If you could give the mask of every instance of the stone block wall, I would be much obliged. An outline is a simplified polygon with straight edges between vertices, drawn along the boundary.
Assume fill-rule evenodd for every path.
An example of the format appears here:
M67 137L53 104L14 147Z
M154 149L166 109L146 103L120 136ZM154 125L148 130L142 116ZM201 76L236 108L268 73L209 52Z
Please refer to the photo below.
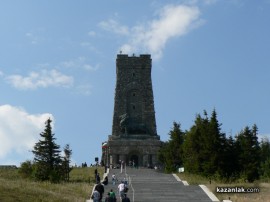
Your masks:
M123 161L128 164L132 161L135 162L136 166L152 166L158 164L157 154L161 146L161 142L159 137L157 134L154 105L154 99L152 85L151 74L152 62L151 55L130 56L122 54L117 55L116 64L116 81L113 118L112 133L108 138L108 155L106 164L116 165Z

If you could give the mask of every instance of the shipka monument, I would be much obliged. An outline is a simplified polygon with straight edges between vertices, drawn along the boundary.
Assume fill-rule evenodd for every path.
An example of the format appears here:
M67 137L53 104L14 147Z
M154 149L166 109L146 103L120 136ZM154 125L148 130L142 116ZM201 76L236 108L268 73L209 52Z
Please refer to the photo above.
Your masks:
M153 93L151 75L152 62L151 55L145 54L138 57L134 55L130 56L123 54L118 54L116 61L116 82L113 119L112 132L108 139L106 156L104 156L104 162L108 165L116 166L120 161L127 163L134 162L136 166L153 166L158 163L157 154L161 144L160 138L157 134L156 125Z

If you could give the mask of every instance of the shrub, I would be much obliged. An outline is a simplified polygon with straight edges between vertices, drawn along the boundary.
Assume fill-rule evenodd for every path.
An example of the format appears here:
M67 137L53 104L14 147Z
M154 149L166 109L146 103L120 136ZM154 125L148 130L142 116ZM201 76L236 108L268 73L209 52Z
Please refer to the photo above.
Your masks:
M32 178L33 174L32 176L33 172L33 165L31 161L29 160L26 161L22 163L21 164L21 165L19 169L19 174L24 178Z

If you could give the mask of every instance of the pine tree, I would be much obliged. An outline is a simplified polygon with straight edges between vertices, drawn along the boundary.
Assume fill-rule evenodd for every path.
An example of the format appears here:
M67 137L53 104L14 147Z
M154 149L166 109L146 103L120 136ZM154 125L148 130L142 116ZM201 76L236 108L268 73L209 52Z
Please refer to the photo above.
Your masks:
M165 171L165 172L170 173L174 171L173 163L171 158L168 158L170 155L169 145L168 140L167 142L163 142L163 143L158 153L158 157L159 161L163 164Z
M221 123L220 125L217 118L217 114L215 110L215 108L212 113L210 121L208 127L208 131L206 135L206 139L205 144L207 147L205 148L208 154L208 161L206 158L207 166L204 170L205 174L210 175L212 175L216 173L222 174L223 166L225 163L223 157L225 149L226 139L225 134L221 132Z
M204 111L205 118L203 118L203 122L197 127L201 127L202 135L201 148L200 154L201 158L202 174L206 176L210 176L214 174L217 170L217 152L216 150L218 141L217 138L219 131L219 126L216 117L216 115L215 110L212 114L210 121L208 120L207 113L208 112Z
M269 157L270 159L270 143L268 138L263 138L260 143L261 153L261 161L263 162L267 160Z
M41 181L48 180L55 182L59 181L61 176L60 169L61 164L60 149L59 151L60 146L55 143L54 133L53 135L52 131L51 122L52 122L50 118L45 122L45 128L44 132L40 133L41 139L36 143L32 152L33 152L34 156L34 169L35 167L34 174L36 179Z
M265 138L261 140L260 147L260 154L261 158L260 169L260 173L261 177L270 179L270 143L268 138Z
M261 167L260 171L261 171L260 173L262 178L264 178L268 180L270 179L270 158L268 158L263 162L261 163Z
M220 172L221 176L227 179L239 177L239 168L236 149L236 146L234 138L231 136L229 136L229 138L225 140L224 152L221 155L221 159L222 157L221 163L219 164L221 168L220 167Z
M166 172L170 172L177 171L175 170L183 165L183 153L182 146L184 139L184 131L183 133L180 127L180 123L173 122L173 127L170 131L169 134L170 138L169 141L164 144L159 153L159 160L164 163Z
M255 181L253 180L258 179L259 175L260 152L260 150L257 135L258 129L256 125L254 124L252 128L252 130L247 126L240 132L236 138L236 143L238 155L240 172L243 177L250 182Z
M215 110L213 110L210 120L209 119L206 111L204 111L204 117L197 115L194 125L191 128L189 132L187 132L186 138L184 144L185 168L190 172L204 175L209 177L217 173L222 175L223 171L224 161L224 154L226 143L226 138L224 133L221 133L220 125L217 119L217 114Z
M64 176L63 176L65 181L69 181L69 174L72 169L70 166L72 151L70 148L70 146L68 143L66 146L65 144L64 151L64 155L62 164L63 172Z
M175 168L179 167L183 165L183 160L182 154L183 156L182 146L184 139L184 131L183 133L180 127L180 123L173 122L173 126L172 130L169 133L170 139L169 141L170 155L173 160L173 163Z
M202 153L203 147L203 135L205 132L205 123L207 123L207 119L203 119L200 115L197 115L196 118L195 123L191 128L186 134L186 135L183 146L184 164L185 170L191 173L198 174L202 173L202 164L205 157L205 153Z

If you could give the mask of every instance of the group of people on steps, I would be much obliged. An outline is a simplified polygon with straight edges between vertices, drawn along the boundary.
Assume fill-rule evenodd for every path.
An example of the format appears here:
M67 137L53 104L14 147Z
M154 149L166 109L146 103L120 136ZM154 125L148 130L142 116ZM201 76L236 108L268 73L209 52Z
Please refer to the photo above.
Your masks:
M103 182L101 184L99 175L95 169L96 185L94 191L91 197L93 200L93 202L102 202L103 195L104 191L104 185L108 185L108 178L107 176L105 177ZM120 202L130 202L130 200L127 195L128 187L128 183L126 179L124 178L118 186L118 190L120 199ZM117 200L115 192L114 192L112 188L109 193L108 191L106 198L105 196L105 202L117 202ZM115 174L113 174L112 177L112 184L115 185L116 183L116 181L118 181Z

